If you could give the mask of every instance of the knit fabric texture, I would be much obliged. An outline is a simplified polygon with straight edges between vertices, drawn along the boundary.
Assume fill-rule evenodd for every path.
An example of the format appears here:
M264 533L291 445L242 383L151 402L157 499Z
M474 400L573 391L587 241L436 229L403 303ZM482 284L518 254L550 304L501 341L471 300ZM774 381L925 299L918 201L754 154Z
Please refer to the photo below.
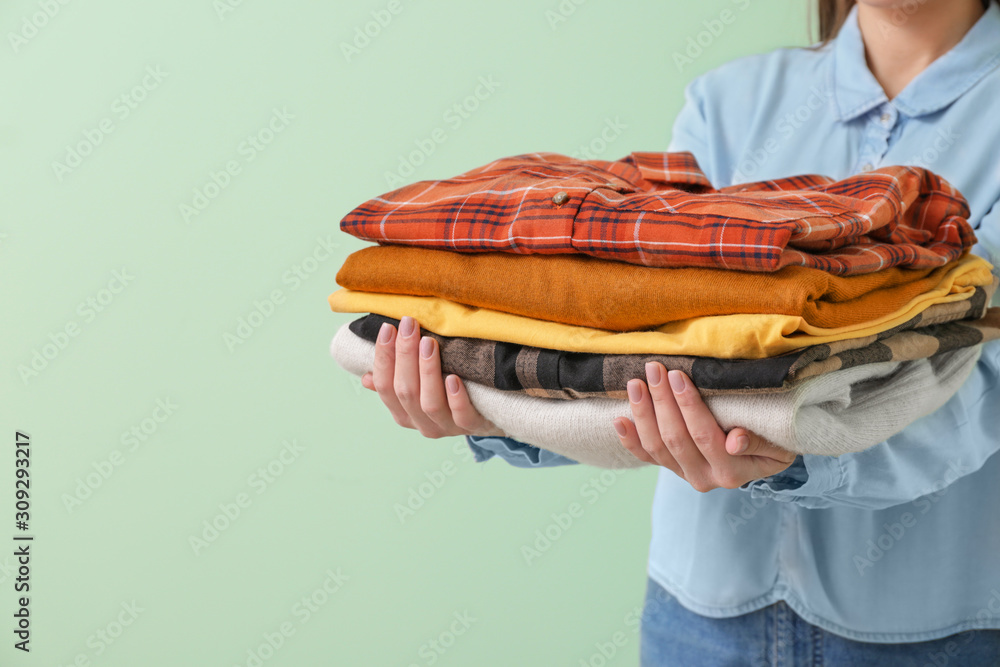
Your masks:
M690 153L636 152L618 161L580 160L552 153L536 153L503 158L450 179L413 183L359 205L341 221L341 230L366 240L467 252L496 251L520 254L582 254L649 266L696 266L771 272L788 265L808 266L841 275L868 273L899 265L914 268L941 266L958 258L975 243L966 200L953 186L936 174L918 167L888 166L837 181L822 176L806 175L714 189Z
M689 376L703 396L723 392L765 393L788 389L810 377L867 364L927 358L937 354L1000 339L1000 307L993 307L983 319L933 325L911 330L894 329L878 335L814 346L776 357L754 360L728 360L700 357L653 355L604 355L567 352L480 339L446 337L424 329L421 333L438 341L443 374L456 374L472 382L507 391L519 391L532 396L568 400L591 397L627 399L626 384L632 378L645 378L645 363L659 361L669 370L681 370ZM398 327L398 320L373 313L349 323L350 331L370 342L375 342L383 322Z
M765 394L722 394L704 397L708 406L724 431L741 426L794 453L837 456L870 448L943 405L966 379L977 361L983 346L977 345L913 361L869 364L816 377L788 391ZM628 400L590 398L568 401L532 397L522 393L503 391L466 381L470 399L477 410L510 437L590 465L613 468L644 465L622 447L612 425L617 417L632 418ZM359 376L372 370L376 345L355 335L346 323L339 329L331 344L331 354L344 369Z
M997 284L995 277L989 286L975 288L971 296L963 294L951 295L957 300L926 307L906 308L876 323L830 329L812 327L796 316L765 314L744 314L701 317L661 326L654 330L620 333L547 321L458 304L441 298L362 292L342 288L329 296L329 303L334 312L375 313L398 319L408 315L430 330L447 336L485 339L558 350L604 354L653 354L701 356L729 359L757 359L775 356L806 347L879 334L898 327L912 328L950 321L982 318Z
M438 297L463 304L554 322L617 331L647 330L672 322L706 316L761 313L799 316L809 325L829 329L871 322L922 302L932 305L953 294L972 294L975 287L992 283L991 263L973 254L934 269L891 269L851 276L836 276L817 269L789 265L771 274L710 268L651 268L581 255L517 255L497 252L465 254L417 247L375 245L348 255L336 278L338 285L358 291Z

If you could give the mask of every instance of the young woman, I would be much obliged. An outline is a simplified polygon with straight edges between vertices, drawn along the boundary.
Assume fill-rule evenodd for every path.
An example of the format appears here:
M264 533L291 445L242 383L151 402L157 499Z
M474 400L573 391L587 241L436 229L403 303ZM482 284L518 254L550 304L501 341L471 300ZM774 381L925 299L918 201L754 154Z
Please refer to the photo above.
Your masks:
M646 377L628 384L634 420L616 423L624 447L642 460L662 466L654 502L648 590L642 630L642 662L651 665L1000 665L1000 454L1000 344L990 343L961 391L941 409L872 449L840 457L792 456L742 428L723 433L685 374L650 364ZM691 151L715 187L806 173L840 178L890 164L920 165L941 174L966 195L979 242L973 251L1000 267L1000 5L987 0L819 0L821 46L787 49L735 61L694 80L674 126L670 150ZM380 334L374 372L362 381L377 392L398 423L432 437L465 434L480 461L498 455L518 466L537 467L573 462L502 436L474 410L458 377L441 378L437 347L410 317L402 319L398 333L390 325Z

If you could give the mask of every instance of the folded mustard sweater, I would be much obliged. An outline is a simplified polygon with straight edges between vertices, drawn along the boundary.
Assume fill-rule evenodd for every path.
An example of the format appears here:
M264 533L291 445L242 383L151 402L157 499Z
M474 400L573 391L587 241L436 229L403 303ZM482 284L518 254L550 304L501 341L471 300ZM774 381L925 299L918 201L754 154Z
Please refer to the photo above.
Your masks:
M617 331L647 330L672 322L698 317L737 314L776 314L802 317L803 322L816 328L833 329L876 321L922 299L930 305L957 294L971 294L974 287L988 285L992 279L989 261L970 254L933 270L893 268L851 276L839 276L814 268L790 265L770 274L712 268L653 268L581 255L521 255L499 252L466 254L418 247L375 245L350 254L335 278L340 286L359 291L417 296L434 296L458 303L553 322Z

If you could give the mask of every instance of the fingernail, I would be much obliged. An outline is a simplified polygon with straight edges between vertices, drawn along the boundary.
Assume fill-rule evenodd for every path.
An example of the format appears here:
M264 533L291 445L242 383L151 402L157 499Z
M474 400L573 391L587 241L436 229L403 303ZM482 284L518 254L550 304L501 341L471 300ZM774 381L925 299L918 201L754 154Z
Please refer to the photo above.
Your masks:
M659 364L652 362L645 364L647 380L650 386L658 386L662 380L660 371Z
M627 391L630 401L637 404L642 398L642 392L638 381L632 380L627 385Z
M392 334L392 325L386 322L385 322L380 326L380 331L378 337L378 342L383 344L387 343L391 340Z
M683 373L679 371L668 371L668 379L672 389L675 394L682 393L686 388L686 382Z
M449 393L456 396L459 392L459 384L457 376L453 375L447 376L445 381L446 387Z
M413 334L414 330L414 321L410 316L404 316L400 321L400 325L399 325L401 336L408 337Z
M743 453L748 448L749 442L749 437L745 435L739 435L736 440L736 451L733 453L738 454Z
M421 338L419 348L421 357L425 359L430 359L434 349L433 340L429 337L426 336Z
M616 431L619 437L625 437L627 432L625 427L621 420L615 420L613 424Z

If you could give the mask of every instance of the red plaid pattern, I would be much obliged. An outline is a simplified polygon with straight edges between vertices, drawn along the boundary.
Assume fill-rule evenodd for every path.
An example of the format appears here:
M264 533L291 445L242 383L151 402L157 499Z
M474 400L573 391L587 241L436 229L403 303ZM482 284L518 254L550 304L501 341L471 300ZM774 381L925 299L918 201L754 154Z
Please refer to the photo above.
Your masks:
M690 153L637 152L617 161L578 160L554 153L538 153L504 158L450 179L413 183L360 205L342 220L341 230L363 239L389 244L405 244L463 252L578 253L650 266L709 267L770 272L787 265L803 265L842 275L865 273L895 266L919 268L940 266L959 257L975 243L966 200L950 183L925 168L889 166L839 181L814 174L714 189Z

